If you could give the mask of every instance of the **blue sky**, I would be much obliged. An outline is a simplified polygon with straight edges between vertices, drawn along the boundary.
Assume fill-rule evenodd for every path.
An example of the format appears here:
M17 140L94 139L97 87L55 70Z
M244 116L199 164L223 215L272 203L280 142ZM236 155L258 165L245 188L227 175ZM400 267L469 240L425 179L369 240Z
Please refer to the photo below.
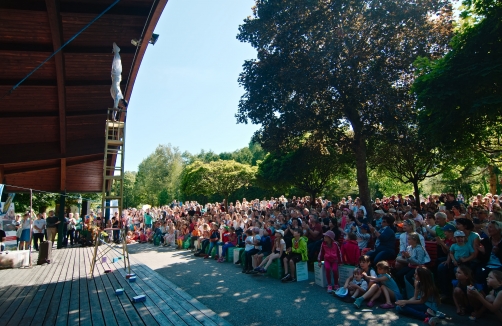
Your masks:
M247 146L254 131L259 127L255 125L236 124L235 116L239 100L245 90L238 85L237 79L245 59L256 58L256 52L249 44L239 42L236 38L238 27L246 17L252 14L251 8L254 4L254 0L169 0L155 30L160 36L155 46L149 45L139 71L135 84L128 110L125 170L136 170L140 162L155 150L159 144L171 144L183 151L198 153L201 149L213 151L217 153L232 151Z

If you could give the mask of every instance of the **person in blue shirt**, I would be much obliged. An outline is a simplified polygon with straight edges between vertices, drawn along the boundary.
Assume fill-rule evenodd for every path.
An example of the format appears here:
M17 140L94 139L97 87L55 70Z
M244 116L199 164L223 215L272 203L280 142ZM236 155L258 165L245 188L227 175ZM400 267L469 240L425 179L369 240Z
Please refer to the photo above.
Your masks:
M395 248L396 239L395 238L395 234L391 227L395 221L394 217L390 216L384 216L382 219L382 228L378 232L373 226L369 226L371 234L376 238L375 247L374 251L370 251L366 254L370 257L373 266L379 262L385 260L390 260L394 259L396 255Z

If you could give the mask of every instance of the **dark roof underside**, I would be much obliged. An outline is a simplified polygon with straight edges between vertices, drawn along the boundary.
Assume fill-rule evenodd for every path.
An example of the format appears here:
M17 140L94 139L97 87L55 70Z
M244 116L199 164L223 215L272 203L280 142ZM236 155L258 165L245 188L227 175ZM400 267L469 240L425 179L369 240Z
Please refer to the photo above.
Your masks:
M131 45L131 39L149 39L168 0L122 0L31 76L9 95L4 96L12 87L111 4L116 0L1 0L0 8L0 183L39 190L59 192L99 192L102 188L102 181L104 150L104 131L107 108L114 105L110 95L112 52L112 43L116 42L120 48L123 67L121 89L129 101L137 72L149 42L144 42L138 47ZM9 191L20 191L13 187Z

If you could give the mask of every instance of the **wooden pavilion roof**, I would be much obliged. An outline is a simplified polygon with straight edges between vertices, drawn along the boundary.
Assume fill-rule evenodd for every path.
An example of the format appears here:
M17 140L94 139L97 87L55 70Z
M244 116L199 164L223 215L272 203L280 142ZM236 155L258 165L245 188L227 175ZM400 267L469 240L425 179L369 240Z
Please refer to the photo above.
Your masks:
M168 0L122 0L39 69L8 96L9 90L64 43L107 8L114 0L3 0L0 3L0 183L39 190L59 192L100 192L102 187L104 148L104 132L107 108L114 106L110 95L112 54L112 43L116 42L120 48L123 68L121 88L127 101L129 101L138 71L153 31ZM147 40L137 47L131 44L131 39ZM6 187L12 192L20 189Z

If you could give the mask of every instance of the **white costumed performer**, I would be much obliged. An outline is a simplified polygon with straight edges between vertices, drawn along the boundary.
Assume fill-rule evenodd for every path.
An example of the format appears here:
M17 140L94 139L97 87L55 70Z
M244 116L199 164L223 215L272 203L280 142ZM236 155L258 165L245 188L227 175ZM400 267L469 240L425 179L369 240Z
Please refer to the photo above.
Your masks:
M114 41L113 46L114 60L113 58L112 67L111 74L112 84L110 90L111 96L114 100L114 108L118 108L119 103L123 98L123 96L120 87L122 69L121 58L119 53L120 49Z

